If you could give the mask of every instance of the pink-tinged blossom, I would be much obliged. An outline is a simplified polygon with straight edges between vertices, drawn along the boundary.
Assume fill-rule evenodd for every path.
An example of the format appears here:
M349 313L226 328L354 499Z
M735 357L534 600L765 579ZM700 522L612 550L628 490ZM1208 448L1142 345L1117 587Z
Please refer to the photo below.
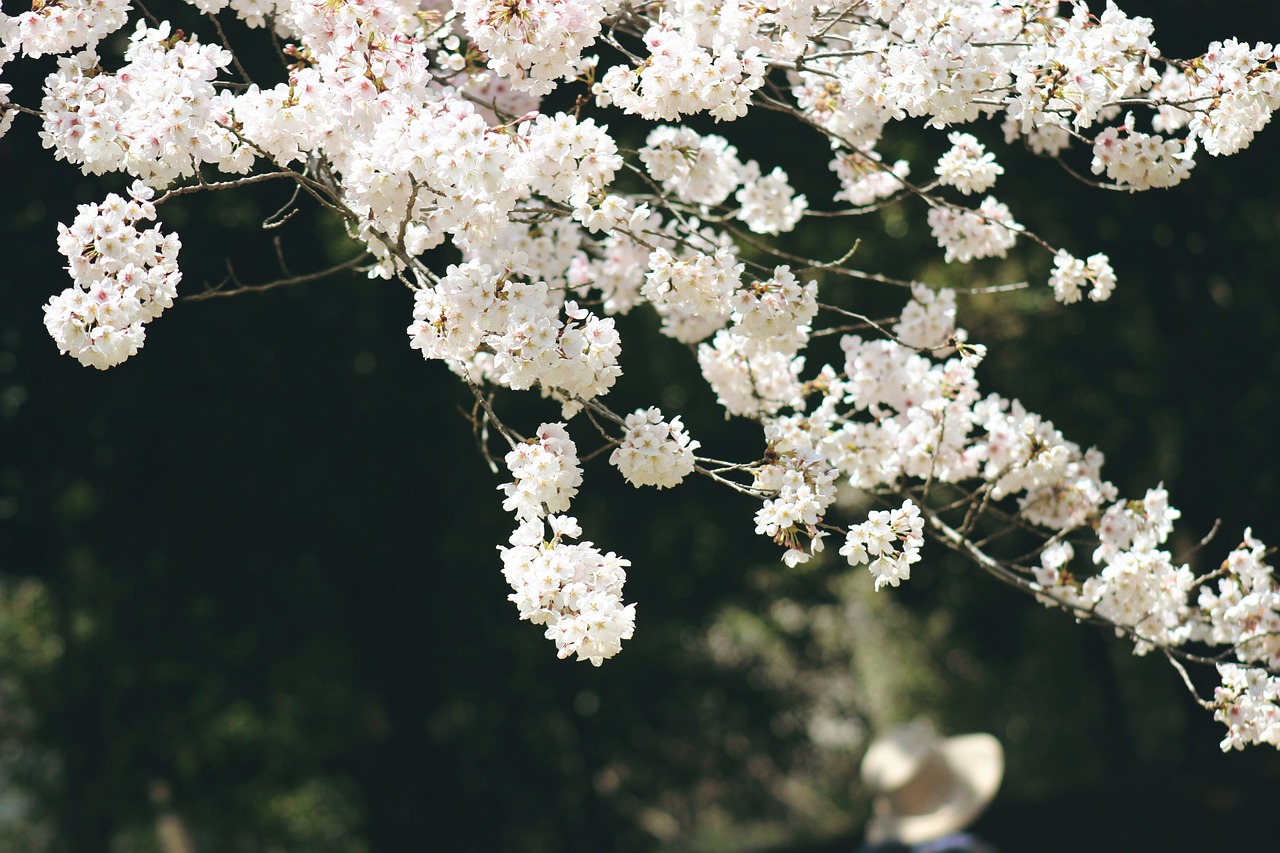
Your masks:
M505 457L506 464L513 477L513 482L504 483L499 488L506 496L502 508L514 512L521 522L541 518L551 513L561 513L567 510L583 479L575 445L562 423L543 423L534 439L517 444Z
M469 375L473 362L481 366L480 376L518 390L539 386L550 392L564 392L568 414L577 408L573 398L591 399L608 391L622 372L617 362L621 344L612 318L600 318L571 301L562 304L543 281L526 282L526 257L516 251L497 268L477 260L451 266L437 285L419 289L415 296L414 322L407 329L412 347L421 351L425 359L445 359L456 372ZM490 358L478 363L482 348Z
M748 163L749 170L742 186L735 194L735 200L740 206L736 215L753 233L776 235L794 230L808 208L807 198L801 194L796 194L789 182L786 173L776 166L767 176L759 177L754 161Z
M92 48L104 37L124 26L128 19L130 0L58 0L54 2L33 4L34 8L9 20L9 26L0 26L0 34L10 51L34 58L49 54L61 54L86 46ZM0 48L0 64L3 64L3 48Z
M158 227L140 230L138 223L156 219L150 190L139 182L132 187L129 200L110 193L101 204L81 205L71 226L59 225L58 250L67 258L74 285L48 301L44 309L45 326L63 354L69 354L84 365L104 369L117 365L136 353L145 341L145 325L172 306L181 277L175 261L181 244L176 234L163 234Z
M583 535L577 521L571 517L552 515L547 519L533 518L523 521L510 538L511 547L501 547L504 577L514 591L508 597L517 606L521 619L546 627L544 635L555 643L560 658L575 657L597 666L620 651L622 641L633 637L636 605L622 603L628 561L611 552L603 553L588 541L568 542ZM551 539L546 539L546 527L550 527Z
M1248 146L1257 132L1270 121L1271 115L1280 105L1280 48L1268 43L1258 43L1252 47L1234 38L1221 42L1213 41L1198 62L1169 67L1152 92L1172 103L1160 106L1152 123L1161 132L1186 128L1208 153L1214 156L1230 155Z
M566 202L574 206L584 205L593 197L601 195L612 182L623 161L607 128L590 119L579 120L568 114L561 113L554 117L539 114L534 121L522 124L519 129L523 158L522 166L527 182L526 192L543 196L552 202Z
M650 57L637 71L618 65L611 67L593 89L599 106L613 106L648 119L670 121L682 115L705 112L722 121L730 121L746 114L751 94L763 85L767 67L755 46L741 52L724 46L714 48L701 45L669 23L650 27L644 39Z
M557 81L576 77L583 69L582 52L600 35L602 19L617 9L618 0L471 0L457 0L456 7L463 17L463 25L478 47L488 55L490 68L497 74L510 79L513 86L534 95L550 93Z
M756 469L753 478L753 488L768 497L755 515L755 533L769 537L787 549L782 558L789 567L806 562L811 554L822 551L825 533L818 528L836 497L836 481L840 473L785 419L766 424L766 439L771 452L769 462ZM810 550L805 552L806 542Z
M817 315L817 282L811 280L802 285L787 265L774 267L773 275L767 279L754 281L738 290L731 298L732 314L732 332L755 342L762 349L770 349L782 352L797 352L807 344L812 323Z
M1068 304L1079 301L1086 291L1091 301L1104 301L1109 298L1116 285L1116 277L1107 256L1100 253L1092 255L1084 262L1063 250L1055 253L1054 266L1049 281L1057 301Z
M730 298L737 288L743 268L734 250L726 246L709 253L695 252L683 258L663 248L653 250L648 259L649 271L640 293L664 314L664 333L686 343L694 343L705 338L722 326L731 313Z
M675 486L693 471L696 463L694 452L700 445L698 441L690 439L679 416L667 421L657 407L628 414L625 420L625 433L621 442L609 457L610 463L617 467L627 481L637 487L651 485L660 489Z
M1176 566L1167 552L1156 550L1128 550L1113 554L1100 573L1086 579L1081 586L1078 604L1115 624L1117 636L1132 631L1136 654L1145 654L1157 646L1178 646L1190 639L1187 598L1196 578L1188 566Z
M1197 603L1200 618L1192 623L1196 630L1194 639L1208 643L1233 647L1240 660L1258 663L1272 669L1280 668L1280 589L1275 580L1272 567L1266 562L1267 547L1253 536L1251 530L1245 530L1243 543L1230 553L1221 566L1224 576L1211 585L1200 586Z
M846 201L857 207L869 206L881 199L889 198L904 189L904 181L910 173L910 164L904 160L898 160L890 167L881 164L879 155L874 152L856 152L838 155L828 167L837 174L842 188L834 196L835 201Z
M1071 18L1052 18L1045 21L1049 38L1029 40L1013 59L1014 93L1006 113L1025 133L1046 123L1059 123L1064 115L1075 129L1083 129L1109 117L1105 111L1115 101L1136 96L1153 86L1159 76L1152 65L1160 54L1150 40L1153 28L1149 18L1130 18L1109 0L1101 17L1094 17L1083 3L1075 4Z
M994 155L990 153L971 134L954 132L947 135L952 146L939 160L934 170L942 184L956 187L964 195L984 192L990 188L1004 171L1003 167L996 163Z
M737 158L737 151L724 137L712 134L701 135L689 128L662 125L650 132L638 155L650 176L661 184L664 190L687 202L706 205L719 205L741 186L746 173L744 164Z
M1224 752L1254 744L1267 743L1280 749L1280 679L1263 669L1230 663L1219 663L1216 668L1222 680L1221 685L1215 689L1213 703L1215 719L1225 724L1228 732L1220 744Z
M906 305L893 329L894 334L900 342L911 347L937 351L945 346L956 337L956 304L955 291L948 288L935 290L917 282L912 287L912 298Z
M1188 177L1194 164L1195 140L1173 140L1135 130L1133 114L1128 114L1122 127L1110 126L1096 137L1093 148L1094 154L1091 169L1094 174L1103 174L1120 186L1133 191L1174 186Z
M1015 222L1007 206L987 196L976 211L941 205L930 208L927 219L933 235L945 253L945 262L964 262L987 257L1004 257L1013 246L1022 227Z
M8 131L12 124L15 112L10 107L9 93L13 90L10 84L0 83L0 138Z
M887 585L895 587L910 577L910 566L921 559L924 521L917 506L908 499L897 509L889 511L872 510L866 521L849 529L845 542L839 552L853 566L866 564L874 579L875 590L879 590Z
M231 54L219 46L199 44L194 37L176 38L167 21L154 29L140 21L125 52L126 64L114 74L102 73L97 55L92 49L59 59L57 71L46 77L41 142L60 158L79 165L86 174L123 170L158 188L194 173L200 164L209 163L228 173L243 173L251 167L256 156L251 148L242 144L228 129L231 95L214 87L215 78L231 63Z
M774 413L784 406L802 406L803 389L799 377L805 360L791 352L763 347L743 335L722 329L716 333L711 343L699 344L698 359L702 374L727 412L734 415L755 416Z
M1161 486L1149 490L1143 500L1114 503L1103 513L1097 524L1097 532L1100 544L1093 554L1093 560L1096 564L1109 562L1124 550L1149 551L1164 543L1172 532L1173 522L1181 516L1180 511L1169 505L1167 492Z

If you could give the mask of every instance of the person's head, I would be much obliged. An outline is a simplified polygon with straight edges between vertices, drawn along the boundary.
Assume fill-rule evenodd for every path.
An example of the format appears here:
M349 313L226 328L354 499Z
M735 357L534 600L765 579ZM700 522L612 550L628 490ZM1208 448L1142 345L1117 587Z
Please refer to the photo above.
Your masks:
M872 843L895 841L910 845L925 842L956 832L970 824L994 797L1003 775L1003 751L998 740L989 734L970 734L941 739L928 724L918 722L892 730L871 742L861 765L862 782L873 796L873 815L867 829L867 840Z

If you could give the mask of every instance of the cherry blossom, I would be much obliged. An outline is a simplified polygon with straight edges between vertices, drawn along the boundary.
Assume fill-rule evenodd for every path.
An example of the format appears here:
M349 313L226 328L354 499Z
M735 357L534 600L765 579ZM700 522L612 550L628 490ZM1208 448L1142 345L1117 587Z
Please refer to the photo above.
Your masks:
M182 275L175 262L181 245L176 235L162 233L158 227L139 230L137 224L157 217L149 188L139 182L133 186L129 200L110 193L101 204L81 205L72 226L60 226L58 245L75 283L45 304L45 325L61 351L71 355L85 365L103 369L115 366L138 352L145 340L145 325L172 306Z
M657 407L629 414L625 419L626 432L620 444L610 456L610 463L617 466L626 479L635 486L653 485L660 489L677 485L694 470L696 459L693 453L700 445L698 441L690 439L679 417L666 421Z
M51 155L86 174L136 178L127 198L110 193L57 230L72 285L45 304L45 325L60 351L102 370L138 353L147 327L177 298L179 238L150 223L169 199L278 179L339 221L369 276L413 291L408 346L453 371L475 396L477 436L506 443L503 503L518 525L500 559L521 618L542 626L561 656L601 663L634 634L634 607L621 599L627 561L586 541L570 510L601 450L632 485L672 488L696 472L737 493L786 566L821 562L827 536L841 535L840 556L869 569L874 588L895 587L928 570L926 536L1050 606L1112 626L1141 653L1160 648L1174 660L1208 660L1188 648L1212 647L1220 686L1200 702L1228 727L1223 748L1280 741L1280 591L1252 530L1220 566L1201 567L1165 549L1180 515L1162 486L1125 500L1103 475L1103 454L1066 437L1046 418L979 385L986 344L970 341L953 289L859 269L859 242L883 208L924 219L946 265L984 264L1021 249L1053 262L1047 289L1060 304L1105 301L1119 284L1106 255L1053 246L989 193L1004 174L999 145L982 128L1129 192L1168 187L1190 178L1201 151L1219 157L1244 150L1280 104L1280 48L1223 40L1188 61L1163 57L1150 19L1047 0L873 0L852 6L815 0L669 0L643 5L595 0L194 0L204 16L233 16L277 38L285 61L269 79L249 79L211 21L187 34L118 0L50 0L16 16L0 15L0 64L57 55L37 97L0 82L0 135L30 118ZM626 359L618 316L635 312L690 351L687 360L726 415L756 422L758 459L699 459L681 418L643 401L613 404ZM810 192L806 172L748 158L747 114L820 141L830 186ZM559 404L564 422L542 423L530 439L506 419L504 391L536 391ZM978 531L1003 518L1037 542L1030 556L1001 552ZM864 316L863 295L867 288L902 288L896 317ZM928 162L897 157L903 124L938 141ZM835 246L838 258L805 258L810 245Z

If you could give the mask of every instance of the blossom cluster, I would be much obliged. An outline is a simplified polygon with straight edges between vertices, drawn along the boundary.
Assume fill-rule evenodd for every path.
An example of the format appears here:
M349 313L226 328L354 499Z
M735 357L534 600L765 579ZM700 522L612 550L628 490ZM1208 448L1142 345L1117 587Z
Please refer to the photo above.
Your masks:
M172 306L182 275L176 263L181 243L176 234L163 234L157 226L140 231L137 224L157 217L150 189L136 181L127 200L112 193L100 204L81 205L71 226L59 226L58 250L66 257L74 284L49 300L44 309L44 324L62 352L71 355L84 365L104 369L117 365L138 352L145 340L145 325Z
M984 192L992 187L999 175L1004 173L1003 167L996 163L994 154L987 152L984 146L971 134L954 132L947 135L952 146L939 160L934 169L942 184L953 186L965 195Z
M620 65L611 66L594 89L599 106L614 106L651 120L671 120L685 114L706 112L720 120L731 120L746 115L752 94L763 85L767 66L757 47L750 47L740 52L726 45L706 46L668 23L652 25L643 37L648 55L647 60L636 70Z
M826 534L819 526L836 497L837 470L810 446L810 442L802 435L803 425L793 420L781 420L765 428L770 450L768 461L754 472L753 488L769 496L755 515L756 533L770 536L776 543L788 547L782 559L789 567L806 562L810 556L823 550L823 538ZM809 540L810 553L804 551L804 538Z
M582 481L582 476L575 445L562 424L544 423L539 428L536 439L520 443L506 455L505 462L515 480L499 487L507 495L502 508L514 512L518 520L524 521L567 510Z
M1017 233L1023 229L1013 219L1008 207L992 197L985 197L976 211L947 205L934 206L928 214L928 223L933 235L945 252L945 261L949 263L955 261L964 262L987 257L1005 257L1009 249L1015 245Z
M622 604L622 591L629 562L612 553L602 553L589 541L570 543L566 540L580 538L583 533L575 518L560 514L567 511L583 479L576 446L562 423L543 423L535 437L514 447L504 458L514 480L499 486L507 497L502 507L514 512L520 524L510 538L510 548L500 547L504 576L514 591L508 598L516 604L522 620L546 626L545 636L556 644L561 659L576 654L578 660L589 660L597 666L620 651L621 641L633 636L635 604ZM549 527L551 539L544 538Z
M847 201L856 207L864 207L872 205L879 200L891 197L905 189L905 179L910 175L910 163L905 160L898 160L890 167L882 166L879 155L873 151L869 152L853 152L837 156L829 165L830 170L836 173L842 187L833 197L834 202Z
M1215 719L1227 725L1228 733L1222 742L1223 750L1241 749L1250 744L1267 743L1280 748L1280 678L1258 668L1223 663L1216 666L1223 683L1214 692Z
M851 565L867 564L877 590L886 585L897 587L902 581L910 578L910 566L921 559L924 522L917 507L910 501L905 501L900 508L890 511L871 511L866 521L849 529L845 543L839 553L846 557Z
M1056 299L1065 304L1079 301L1087 287L1089 298L1094 301L1104 301L1109 298L1116 285L1116 278L1108 257L1100 253L1092 255L1085 262L1064 251L1058 251L1054 258L1054 269L1049 280Z
M1272 568L1265 560L1267 548L1246 529L1241 545L1230 554L1222 565L1222 575L1214 585L1200 586L1197 602L1198 609L1206 618L1197 638L1209 643L1234 647L1242 660L1260 663L1272 670L1280 669L1280 588L1275 581Z
M583 534L575 518L554 514L545 519L534 518L523 521L510 538L510 547L500 548L504 575L514 591L509 597L517 606L521 619L546 627L544 636L555 643L560 658L576 655L578 660L588 660L597 666L620 651L622 641L633 637L635 605L621 602L627 561L611 552L602 553L589 541L569 543ZM552 537L545 538L548 527Z
M804 365L802 351L809 341L812 323L818 312L816 281L810 281L802 286L787 264L774 267L771 277L749 283L734 294L728 305L730 324L716 332L711 342L698 345L698 359L704 376L729 414L753 416L775 413L784 406L802 405L803 389L799 377Z
M700 135L691 129L661 125L650 133L639 155L650 176L661 183L664 189L683 201L704 206L719 205L732 193L740 206L736 214L754 233L775 235L793 230L808 208L807 197L795 193L785 173L778 167L762 178L760 165L755 160L739 161L736 149L724 137L712 134Z
M489 58L489 67L495 75L511 79L516 86L537 95L548 94L558 80L575 77L582 69L582 52L599 36L602 20L617 8L619 0L590 0L578 3L565 3L554 0L518 0L514 2L495 2L491 0L462 0L456 5L466 31Z
M1193 157L1196 145L1193 139L1182 141L1166 139L1157 134L1148 134L1135 130L1134 116L1130 113L1122 126L1108 127L1096 137L1093 148L1094 155L1091 167L1094 174L1102 174L1119 185L1134 190L1169 187L1179 183L1188 177L1194 164Z
M113 74L103 74L97 53L91 48L59 59L57 71L47 77L43 102L42 143L60 158L79 165L85 173L125 171L160 189L176 179L193 175L202 163L212 164L223 172L236 174L248 171L257 155L227 128L231 93L215 89L215 79L233 60L229 50L174 33L167 21L154 28L140 20L124 54L126 64Z
M1152 91L1173 103L1161 107L1152 125L1158 131L1175 131L1185 127L1207 152L1215 156L1230 155L1247 146L1280 105L1280 53L1274 45L1259 43L1252 46L1232 38L1223 42L1213 42L1198 61L1168 68ZM1208 109L1189 108L1183 105L1208 104Z
M458 373L484 378L518 390L538 386L566 394L566 408L574 410L577 399L592 398L607 391L622 372L616 363L621 346L612 318L599 318L572 301L561 304L544 281L527 282L518 277L526 268L526 257L516 252L498 270L477 260L451 266L436 286L419 289L415 294L414 323L408 327L411 346L428 358L446 360Z
M627 481L637 487L651 485L661 489L677 485L694 470L696 463L694 452L701 444L689 438L679 417L666 421L657 407L628 414L625 420L626 431L619 445L610 456L610 463L616 466Z
M94 45L105 36L117 30L127 22L130 3L126 0L64 0L42 4L33 4L33 8L5 22L8 26L0 28L7 49L31 57L60 54L88 45Z
M1221 745L1224 750L1239 749L1254 743L1267 743L1280 748L1280 678L1274 674L1280 667L1280 586L1275 579L1273 568L1265 560L1267 547L1246 530L1241 544L1224 560L1216 586L1201 585L1193 613L1200 618L1191 624L1196 640L1235 649L1238 659L1252 665L1221 663L1216 667L1223 683L1214 692L1215 719L1227 725L1228 732Z

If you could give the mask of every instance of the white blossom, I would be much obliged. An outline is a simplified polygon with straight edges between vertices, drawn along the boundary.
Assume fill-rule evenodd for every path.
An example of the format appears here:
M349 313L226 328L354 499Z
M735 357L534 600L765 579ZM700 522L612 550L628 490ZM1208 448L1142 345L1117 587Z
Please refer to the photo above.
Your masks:
M548 541L542 518L525 519L509 539L511 547L500 547L504 576L514 591L508 598L517 605L522 620L546 626L544 635L555 643L560 659L576 655L576 660L588 660L597 667L620 651L622 641L633 637L636 605L621 602L629 561L611 552L603 553L588 541L573 543L566 540L579 538L583 534L575 518L553 515L545 520L552 535Z
M954 132L947 135L952 147L939 160L934 169L941 183L955 187L965 195L984 192L993 186L998 176L1004 173L1003 167L996 163L994 155L989 152L971 134Z
M626 480L636 487L652 485L660 489L675 486L694 470L696 462L694 451L700 446L699 442L690 439L679 417L666 421L657 407L628 414L625 420L626 432L620 444L612 453L609 461L619 469Z
M1059 250L1054 256L1054 269L1048 281L1058 302L1069 304L1079 301L1087 287L1089 298L1093 301L1104 301L1109 298L1116 285L1116 278L1108 257L1100 253L1092 255L1084 262L1063 250Z
M145 341L145 325L172 306L182 275L175 262L181 245L177 235L161 233L159 226L139 231L137 224L156 218L149 188L137 181L132 188L129 200L110 193L100 205L81 205L71 226L59 225L58 249L67 259L74 284L44 305L45 327L63 353L71 355L84 365L104 369L117 365L136 353Z
M1094 143L1094 155L1091 167L1094 174L1106 174L1107 178L1132 191L1173 186L1186 179L1194 165L1195 141L1191 139L1183 141L1165 139L1157 134L1148 134L1135 130L1133 114L1129 114L1121 127L1108 127L1097 136Z
M527 521L566 511L582 482L582 473L578 460L576 446L561 423L545 423L540 426L536 438L519 444L506 455L505 462L513 477L513 482L505 483L498 487L507 495L502 508L514 512L519 521Z
M872 510L866 521L850 528L840 552L851 565L867 564L874 579L875 590L879 590L886 585L895 587L910 577L910 566L921 559L924 521L914 503L907 499L899 509L888 511Z
M1007 206L987 196L976 211L946 206L935 206L929 211L928 220L933 235L945 252L945 260L963 262L986 257L1003 257L1016 241L1017 233L1023 229L1013 219Z

